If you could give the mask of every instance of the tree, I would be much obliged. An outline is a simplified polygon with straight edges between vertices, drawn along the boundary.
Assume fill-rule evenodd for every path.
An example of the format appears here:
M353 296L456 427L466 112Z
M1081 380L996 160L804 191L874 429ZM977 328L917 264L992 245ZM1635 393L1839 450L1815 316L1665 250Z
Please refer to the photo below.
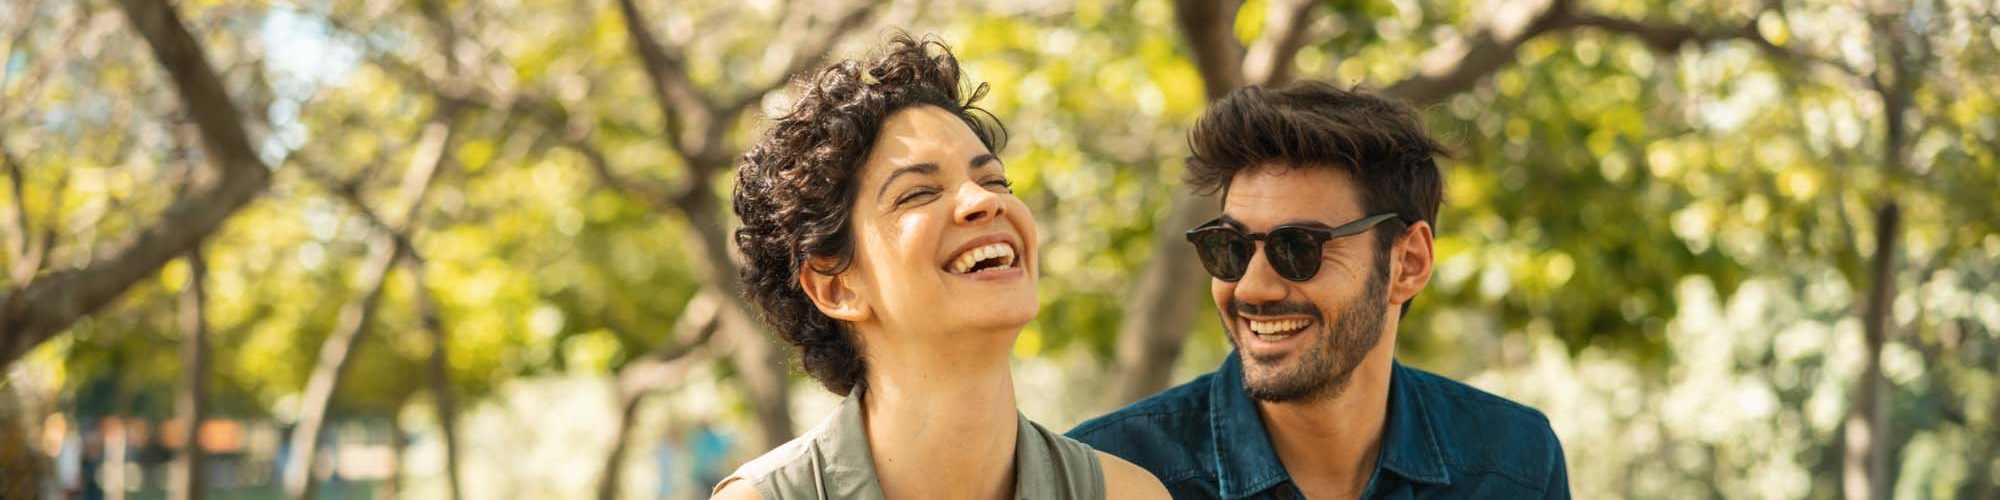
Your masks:
M425 270L420 256L414 255L405 260L412 282L412 290L424 330L430 335L430 350L426 365L430 392L444 443L446 466L446 477L451 498L455 500L463 498L458 423L457 392L452 382L449 357L450 335L436 300L424 276Z
M1041 312L1015 344L1025 414L1058 428L1218 360L1228 350L1198 292L1204 282L1176 234L1211 209L1179 184L1186 129L1210 97L1242 84L1308 78L1373 87L1417 103L1430 129L1459 151L1445 162L1447 196L1438 227L1438 273L1402 323L1398 358L1538 408L1562 435L1579 496L1674 497L1994 496L2000 480L1980 475L2000 451L1991 354L2000 350L1992 289L2000 280L1992 186L2000 184L1994 7L1974 0L1926 0L1900 5L1791 0L1753 3L1622 0L1522 4L1247 1L1221 4L1148 0L1053 3L903 2L870 6L860 25L831 36L850 11L789 2L222 2L177 4L271 176L261 195L200 239L210 418L291 420L329 338L382 270L373 315L346 344L345 370L322 405L323 424L391 422L415 449L444 446L438 477L398 476L397 492L484 497L497 488L538 496L614 495L632 477L652 430L643 416L664 408L716 411L723 429L748 429L747 453L790 435L783 405L825 402L819 391L795 389L774 348L730 290L728 216L721 206L733 158L786 99L784 80L818 49L842 58L890 25L945 40L973 80L993 84L982 103L1009 126L1008 173L1042 230ZM182 178L210 179L219 168L181 94L115 3L25 1L0 8L0 37L0 147L10 184L0 191L0 255L9 288L103 262L184 198ZM196 268L182 250L9 367L21 442L40 447L45 405L84 419L112 412L165 421L188 389L186 308ZM535 387L601 376L610 400L558 430L490 436L493 418L536 418ZM384 230L404 212L400 187L415 144L445 116L457 116L424 204L403 233ZM494 457L553 441L585 458L563 472ZM383 234L399 234L406 255L380 268ZM1892 200L1899 216L1888 241L1879 207Z
M199 178L195 188L166 208L154 223L135 230L124 244L84 267L38 274L42 251L26 251L16 263L35 262L16 274L36 276L0 295L0 364L12 363L34 346L65 329L78 319L107 305L138 281L152 275L169 260L186 252L262 191L269 182L269 169L251 146L236 107L211 68L203 52L169 5L157 0L131 0L120 3L132 24L143 34L163 69L171 76L184 108L199 128L212 169ZM30 228L17 223L16 242L10 248L25 251ZM17 161L7 160L11 172L20 172ZM43 246L53 241L44 235ZM17 206L16 214L26 214Z
M672 387L679 381L692 364L703 361L716 328L722 308L721 300L711 294L703 294L690 301L673 327L675 342L666 345L646 357L626 365L619 370L613 380L618 403L618 418L610 450L604 459L596 496L601 500L615 500L622 480L622 465L630 445L634 424L641 405L647 397Z
M189 269L189 279L182 293L182 322L181 359L184 376L176 401L180 421L184 422L180 441L183 445L181 455L174 464L171 489L174 499L189 500L205 498L207 490L203 469L205 451L201 444L200 430L207 414L208 376L210 370L207 319L204 311L206 302L206 267L198 244L186 257Z
M449 161L447 154L455 126L454 112L446 105L436 120L426 127L417 145L413 148L410 166L405 174L397 206L401 211L395 218L383 220L359 278L361 292L343 307L339 321L323 346L302 400L298 426L293 430L285 480L286 493L296 498L310 498L314 495L312 474L322 430L334 396L340 386L353 351L372 324L388 276L397 263L411 254L410 234L440 169Z

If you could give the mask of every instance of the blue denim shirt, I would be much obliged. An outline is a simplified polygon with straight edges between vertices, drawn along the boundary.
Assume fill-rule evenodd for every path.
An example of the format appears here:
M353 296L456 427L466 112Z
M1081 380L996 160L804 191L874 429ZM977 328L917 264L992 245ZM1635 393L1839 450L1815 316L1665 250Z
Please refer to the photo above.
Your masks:
M1545 416L1533 409L1431 373L1393 364L1383 435L1376 467L1361 498L1568 499L1569 494L1564 453ZM1076 427L1066 435L1131 462L1157 475L1176 499L1303 498L1272 447L1255 402L1245 393L1239 356L1233 351L1218 370Z

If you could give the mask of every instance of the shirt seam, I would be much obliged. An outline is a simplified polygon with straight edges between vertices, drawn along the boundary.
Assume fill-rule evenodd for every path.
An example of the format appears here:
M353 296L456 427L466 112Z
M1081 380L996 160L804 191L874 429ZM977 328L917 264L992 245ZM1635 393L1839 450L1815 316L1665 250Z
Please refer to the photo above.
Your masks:
M1462 467L1458 472L1469 476L1474 475L1486 476L1488 475L1501 477L1518 484L1539 491L1545 490L1546 480L1538 482L1518 474L1495 468L1487 467L1479 468Z
M1130 424L1130 420L1149 417L1180 417L1187 413L1190 409L1133 411L1128 409L1099 417L1085 422L1068 432L1079 437L1094 436L1102 431ZM1150 428L1157 428L1154 426L1146 426Z

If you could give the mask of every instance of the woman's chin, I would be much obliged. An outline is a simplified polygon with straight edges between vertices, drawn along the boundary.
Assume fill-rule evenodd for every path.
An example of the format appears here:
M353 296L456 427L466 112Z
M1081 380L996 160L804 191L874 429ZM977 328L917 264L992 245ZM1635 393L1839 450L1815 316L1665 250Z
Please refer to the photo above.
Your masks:
M1004 331L1017 333L1035 318L1038 313L1039 304L1032 300L1021 303L997 304L990 302L983 305L969 304L960 310L968 312L959 318L958 323L967 330L982 331Z

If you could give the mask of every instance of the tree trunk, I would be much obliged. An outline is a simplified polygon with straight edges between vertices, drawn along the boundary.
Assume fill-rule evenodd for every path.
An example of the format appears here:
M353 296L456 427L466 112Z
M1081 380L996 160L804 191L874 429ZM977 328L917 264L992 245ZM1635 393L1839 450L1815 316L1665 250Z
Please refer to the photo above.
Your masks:
M28 416L26 406L16 394L11 384L0 384L0 498L37 498L40 494L43 479L51 473L49 464L33 445L31 434L26 426Z
M381 484L377 491L377 498L388 499L395 499L401 497L404 490L405 466L404 457L408 449L409 441L405 430L397 418L391 416L391 465L389 475Z
M598 498L606 500L616 498L622 482L622 465L628 452L640 406L647 397L663 389L675 387L690 366L706 360L706 356L695 355L705 348L720 328L721 318L732 306L713 289L696 294L683 308L673 327L670 341L644 357L635 360L619 369L612 387L620 407L611 445L603 462L598 487Z
M1884 200L1876 215L1875 259L1871 271L1871 282L1863 312L1865 354L1863 371L1853 391L1854 400L1846 419L1843 460L1843 489L1847 499L1888 499L1894 484L1890 461L1892 434L1889 430L1889 386L1882 377L1881 358L1883 347L1888 339L1891 309L1895 295L1894 271L1900 225L1900 210L1894 198ZM1870 17L1871 30L1883 48L1875 71L1870 80L1881 105L1884 118L1883 148L1880 163L1881 174L1892 179L1905 174L1908 128L1904 115L1909 109L1919 73L1906 50L1905 32L1900 23L1904 13L1895 11L1895 3L1876 4L1881 9Z
M208 359L209 353L205 312L206 265L199 246L187 255L191 275L181 298L181 313L185 335L180 347L183 366L183 385L176 402L183 426L181 454L172 466L169 493L173 500L197 500L207 498L202 468L206 453L200 444L200 430L206 416Z
M384 222L370 244L371 250L360 275L360 294L343 306L335 328L323 344L301 402L298 425L289 439L291 454L287 461L283 484L287 497L310 500L314 497L312 472L320 437L332 400L338 389L352 354L372 322L388 276L395 264L409 253L410 234L426 196L447 159L454 132L455 112L444 106L439 118L424 128L400 187L401 218Z
M325 426L332 400L342 382L353 351L372 322L389 272L395 263L403 255L402 246L388 238L378 238L371 246L370 256L363 266L360 282L363 290L358 297L343 307L336 328L320 348L318 360L312 372L301 403L298 423L290 437L290 454L284 474L284 489L288 497L307 500L313 499L313 471L317 458L321 431Z
M1173 366L1181 353L1207 291L1207 279L1190 246L1181 238L1181 231L1200 223L1202 218L1215 212L1213 198L1177 192L1170 212L1162 219L1161 228L1154 236L1154 251L1126 305L1127 312L1118 332L1116 354L1119 367L1107 407L1121 406L1165 389L1171 380Z
M619 406L618 417L611 447L607 453L599 480L598 495L601 500L615 498L622 482L622 465L628 452L640 405L652 394L676 386L691 366L707 361L707 356L703 352L722 327L722 318L733 310L729 299L720 297L716 290L706 289L693 297L683 308L672 329L671 340L646 355L619 368L613 387Z
M1194 196L1183 189L1174 189L1167 213L1154 231L1153 252L1124 304L1115 352L1117 368L1104 407L1118 407L1164 389L1171 380L1172 367L1183 349L1206 284L1205 276L1180 234L1214 211L1211 198ZM1202 79L1207 100L1213 102L1246 83L1243 73L1244 48L1232 30L1241 3L1234 1L1175 0L1174 5L1178 27ZM1288 55L1259 53L1259 65L1272 73L1292 63ZM1311 23L1307 20L1297 20L1296 27Z
M772 449L790 440L794 435L789 404L790 371L785 349L754 320L753 307L745 300L736 276L728 220L706 190L698 190L700 194L682 201L681 210L690 222L689 229L698 244L691 248L699 262L709 263L700 267L704 284L717 290L725 303L718 326L731 341L732 357L743 385L751 395L760 433L759 449ZM718 170L728 165L717 165L703 170Z
M1957 498L1972 498L1983 499L2000 498L2000 475L1986 474L1973 474L1974 478L1968 480L1957 490L1961 493ZM2000 460L2000 433L1988 432L1983 446L1975 447L1968 451L1970 470L1977 470L1988 467ZM2000 398L1994 398L1988 414L2000 416Z
M788 395L791 382L785 352L769 335L764 335L761 329L750 326L749 319L731 312L727 314L719 326L725 330L722 334L731 337L731 358L745 387L754 399L753 410L756 414L760 442L754 443L757 449L773 449L787 442L794 436Z
M412 263L409 269L414 282L414 292L424 327L430 334L431 352L428 362L429 382L444 447L445 468L448 483L449 499L456 500L463 498L456 417L457 413L455 393L450 376L448 353L449 336L434 298L430 293L420 259L406 259Z
M688 247L701 283L718 291L727 305L721 327L736 347L732 354L741 382L751 397L764 447L776 447L793 436L789 405L789 371L783 351L756 325L752 308L740 294L727 212L709 181L717 172L727 172L741 152L727 144L728 127L771 90L823 60L839 39L862 25L873 15L877 2L862 2L833 18L784 64L791 72L778 80L750 86L750 91L730 99L713 99L687 76L679 48L662 43L634 0L620 0L617 5L629 38L651 85L665 127L661 136L669 149L687 165L685 187L673 193L621 179L602 161L603 155L590 147L599 176L617 190L642 196L663 212L677 212L686 217L694 246Z
M1866 354L1861 378L1855 382L1854 398L1845 422L1843 465L1843 487L1845 498L1852 500L1888 498L1891 486L1888 480L1888 421L1884 393L1887 388L1881 372L1881 353L1886 340L1890 306L1894 295L1893 271L1900 220L1898 206L1892 201L1884 203L1877 213L1876 255L1872 273L1873 280L1863 315Z
M619 394L620 406L611 446L603 462L596 496L600 500L616 500L622 481L622 466L629 449L629 444L640 406L647 395L641 393Z

